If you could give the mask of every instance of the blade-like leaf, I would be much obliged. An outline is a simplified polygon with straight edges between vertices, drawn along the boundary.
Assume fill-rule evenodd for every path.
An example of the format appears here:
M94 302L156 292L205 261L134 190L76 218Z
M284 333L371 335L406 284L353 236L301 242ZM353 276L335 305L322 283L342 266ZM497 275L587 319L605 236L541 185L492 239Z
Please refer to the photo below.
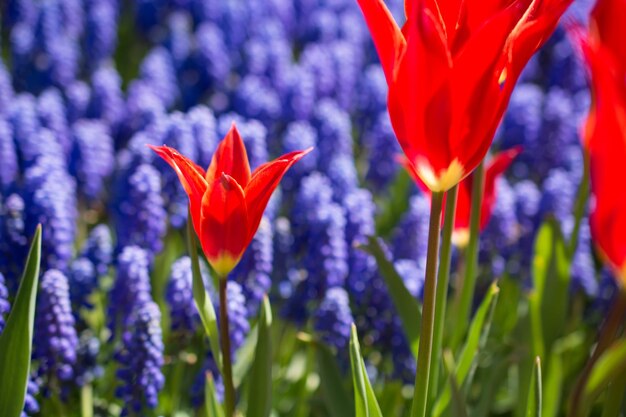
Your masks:
M318 371L322 382L320 385L321 394L329 413L329 417L342 417L354 415L354 411L352 402L343 385L343 379L335 357L328 347L320 343L315 343L318 362Z
M35 232L18 292L4 330L0 336L0 409L3 417L19 417L22 412L29 378L34 320L41 254L41 225L39 225Z
M250 331L244 343L237 351L236 361L233 365L233 382L236 389L239 388L247 376L251 368L254 361L255 351L258 339L258 330L256 324Z
M269 298L265 296L261 305L259 322L257 326L258 330L258 338L255 353L255 358L250 371L248 391L248 408L246 416L251 417L267 417L270 415L272 403L272 352L271 337L272 313Z
M192 225L191 216L189 212L187 226L187 241L192 267L192 287L194 300L205 332L209 339L210 348L219 370L222 370L221 352L219 342L219 335L215 310L210 297L206 290L201 273L195 235Z
M401 320L402 327L410 346L414 356L416 359L419 345L419 337L421 318L421 310L419 302L416 300L406 287L403 280L396 270L393 264L387 257L379 241L376 237L369 237L368 244L360 247L375 258L382 276L385 282L396 309Z
M539 357L536 357L532 373L529 391L529 394L526 406L526 417L542 417L542 384L541 365L541 361Z
M465 346L461 352L459 361L454 372L456 384L461 387L464 384L473 366L476 366L477 353L486 342L498 297L499 289L496 283L493 283L484 298L471 323L468 334ZM434 407L432 415L436 417L441 416L449 405L452 395L451 386L447 385Z
M350 354L353 382L355 394L355 417L382 417L382 413L367 375L364 362L361 355L356 327L353 323L351 330L350 347Z
M584 397L582 402L583 406L589 409L593 403L612 381L617 380L619 376L626 374L626 339L621 339L603 353L598 360L592 370L584 390Z
M468 417L466 402L454 375L454 371L457 367L454 361L453 353L449 350L443 352L443 361L446 371L449 376L449 383L451 390L452 404L454 412L453 415L460 417Z
M223 408L218 399L215 386L213 375L209 372L206 376L207 380L205 386L205 409L207 417L224 417L224 412Z
M532 272L534 289L530 297L530 308L534 352L536 356L544 357L551 349L554 342L561 336L566 321L569 298L570 272L570 262L566 245L558 223L555 219L549 219L540 228L535 244L535 249Z

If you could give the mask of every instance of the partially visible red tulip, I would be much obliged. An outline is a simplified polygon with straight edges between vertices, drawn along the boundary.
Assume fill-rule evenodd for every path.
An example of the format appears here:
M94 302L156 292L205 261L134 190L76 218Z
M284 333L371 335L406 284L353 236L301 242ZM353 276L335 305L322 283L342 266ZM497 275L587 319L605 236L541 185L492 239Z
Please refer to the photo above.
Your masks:
M454 186L473 171L486 155L520 73L530 58L545 42L553 32L560 18L572 0L405 0L407 20L402 29L398 26L382 0L357 0L362 10L373 37L389 87L388 106L393 128L407 159L423 182L433 192L445 191Z
M593 100L585 131L585 144L589 157L591 190L593 198L590 219L590 226L593 239L599 252L607 263L611 266L622 285L626 287L626 194L622 192L626 157L626 82L624 70L626 66L626 51L623 40L626 39L626 28L623 23L619 26L617 19L625 12L624 2L620 0L607 2L601 0L594 11L593 19L603 15L603 20L592 23L592 28L601 29L607 34L592 31L589 37L577 34L591 73ZM603 28L605 21L608 26Z
M291 152L261 166L251 173L245 146L234 123L231 128L219 145L206 172L174 149L166 146L149 146L175 170L190 200L191 218L203 250L210 264L219 275L224 277L235 267L257 231L264 211L273 192L288 169L311 150Z
M502 152L496 155L487 163L485 173L484 195L481 206L480 227L481 232L486 227L489 221L497 198L496 189L496 181L506 170L522 150L521 145ZM471 199L474 175L470 175L463 180L459 185L452 241L457 246L462 247L466 246L469 240L469 236L471 205ZM425 193L429 194L430 192L426 186L417 175L412 165L408 164L407 158L402 158L401 162L405 167L418 185Z

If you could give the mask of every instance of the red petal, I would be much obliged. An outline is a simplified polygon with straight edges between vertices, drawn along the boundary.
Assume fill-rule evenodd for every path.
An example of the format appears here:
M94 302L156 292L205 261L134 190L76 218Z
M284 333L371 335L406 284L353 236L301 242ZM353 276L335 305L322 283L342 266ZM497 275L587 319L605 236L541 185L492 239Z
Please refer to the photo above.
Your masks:
M309 148L303 151L297 151L286 154L273 161L263 164L256 169L253 174L250 182L245 189L245 196L249 213L249 240L251 240L258 228L264 211L271 196L286 172L290 167L314 148Z
M611 51L611 53L620 64L620 71L623 75L622 76L626 75L626 27L624 23L624 18L626 15L626 0L598 0L591 16L592 34L607 48Z
M233 177L223 173L219 178L215 179L210 185L202 200L201 232L199 234L200 241L204 252L209 262L220 275L225 276L234 267L241 257L247 246L248 224L248 213L243 189ZM225 260L229 267L223 267Z
M251 176L249 162L245 146L234 122L225 137L221 142L214 154L206 175L207 182L211 182L215 179L220 178L223 172L233 178L243 187L247 186Z
M175 149L165 146L159 146L147 145L163 159L175 170L182 185L190 200L190 208L195 230L199 235L200 227L200 212L201 202L207 188L207 183L205 179L203 170L190 160L179 153Z
M392 83L395 65L406 44L405 40L398 26L383 0L357 0L365 17L368 26L372 35L388 84Z

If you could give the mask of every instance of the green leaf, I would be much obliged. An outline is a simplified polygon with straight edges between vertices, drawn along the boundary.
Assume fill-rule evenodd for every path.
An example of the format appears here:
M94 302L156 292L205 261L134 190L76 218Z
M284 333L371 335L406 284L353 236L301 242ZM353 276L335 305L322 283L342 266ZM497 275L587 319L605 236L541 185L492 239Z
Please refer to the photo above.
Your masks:
M596 363L592 370L584 390L583 399L581 404L589 410L593 403L612 381L616 380L626 373L626 339L622 339L615 343L602 354Z
M323 400L328 410L330 417L344 417L354 415L354 408L350 397L345 389L341 372L337 364L335 355L331 352L329 348L321 343L315 343L318 369L321 381L320 388Z
M42 232L41 225L37 225L18 292L4 330L0 336L0 409L3 417L20 417L23 408L29 376L35 309L39 276L41 252L41 236Z
M466 380L472 368L476 366L477 353L485 345L490 328L498 297L499 289L495 281L490 287L475 315L471 323L468 333L466 343L463 348L460 355L460 359L454 371L456 385L461 386L466 383ZM452 387L447 384L444 390L434 406L432 415L436 417L441 416L449 406L452 395Z
M368 244L359 247L373 256L376 260L381 274L385 282L396 309L401 320L402 327L409 344L414 357L417 358L419 343L421 316L421 309L419 303L408 290L405 285L403 280L396 270L393 264L387 257L379 241L376 237L369 237Z
M526 411L526 417L542 417L542 386L541 363L540 357L536 357L533 368L528 397Z
M272 403L272 352L271 337L272 313L269 298L265 296L261 305L259 322L257 326L258 330L258 339L255 352L255 359L250 372L248 392L248 402L247 417L267 417L270 415Z
M224 410L217 397L213 374L212 376L210 372L205 375L207 380L205 386L205 409L207 417L224 417Z
M356 327L353 323L351 330L350 347L350 354L353 382L355 394L355 417L382 417L382 413L367 375L364 362L361 355Z
M570 262L565 242L557 220L549 219L540 228L535 244L535 251L532 268L534 289L530 296L530 309L534 355L546 358L546 353L550 351L554 342L562 335L567 316L569 297L570 273Z
M239 388L250 370L254 361L255 353L258 337L258 329L256 324L250 331L244 343L237 351L237 356L236 361L233 365L233 382L236 389Z
M192 279L193 297L201 319L205 332L209 339L210 348L219 370L222 370L222 362L216 313L210 297L206 290L202 277L200 267L195 235L192 225L191 216L189 212L187 226L187 242L192 264Z
M448 349L443 352L443 360L446 371L449 376L449 384L451 390L452 404L454 412L453 415L459 417L468 417L466 401L454 376L454 371L457 367L454 361L453 353Z

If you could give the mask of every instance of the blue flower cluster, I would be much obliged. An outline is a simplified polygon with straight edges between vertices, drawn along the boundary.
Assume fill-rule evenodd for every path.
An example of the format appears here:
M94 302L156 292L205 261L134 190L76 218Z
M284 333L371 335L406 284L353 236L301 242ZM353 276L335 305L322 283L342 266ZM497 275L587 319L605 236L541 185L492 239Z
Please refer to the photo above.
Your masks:
M77 358L78 338L75 327L75 320L72 314L68 281L67 277L60 271L52 269L42 275L35 319L35 340L33 352L33 356L38 362L38 374L48 381L48 387L56 385L50 381L68 382L74 377L74 367Z

